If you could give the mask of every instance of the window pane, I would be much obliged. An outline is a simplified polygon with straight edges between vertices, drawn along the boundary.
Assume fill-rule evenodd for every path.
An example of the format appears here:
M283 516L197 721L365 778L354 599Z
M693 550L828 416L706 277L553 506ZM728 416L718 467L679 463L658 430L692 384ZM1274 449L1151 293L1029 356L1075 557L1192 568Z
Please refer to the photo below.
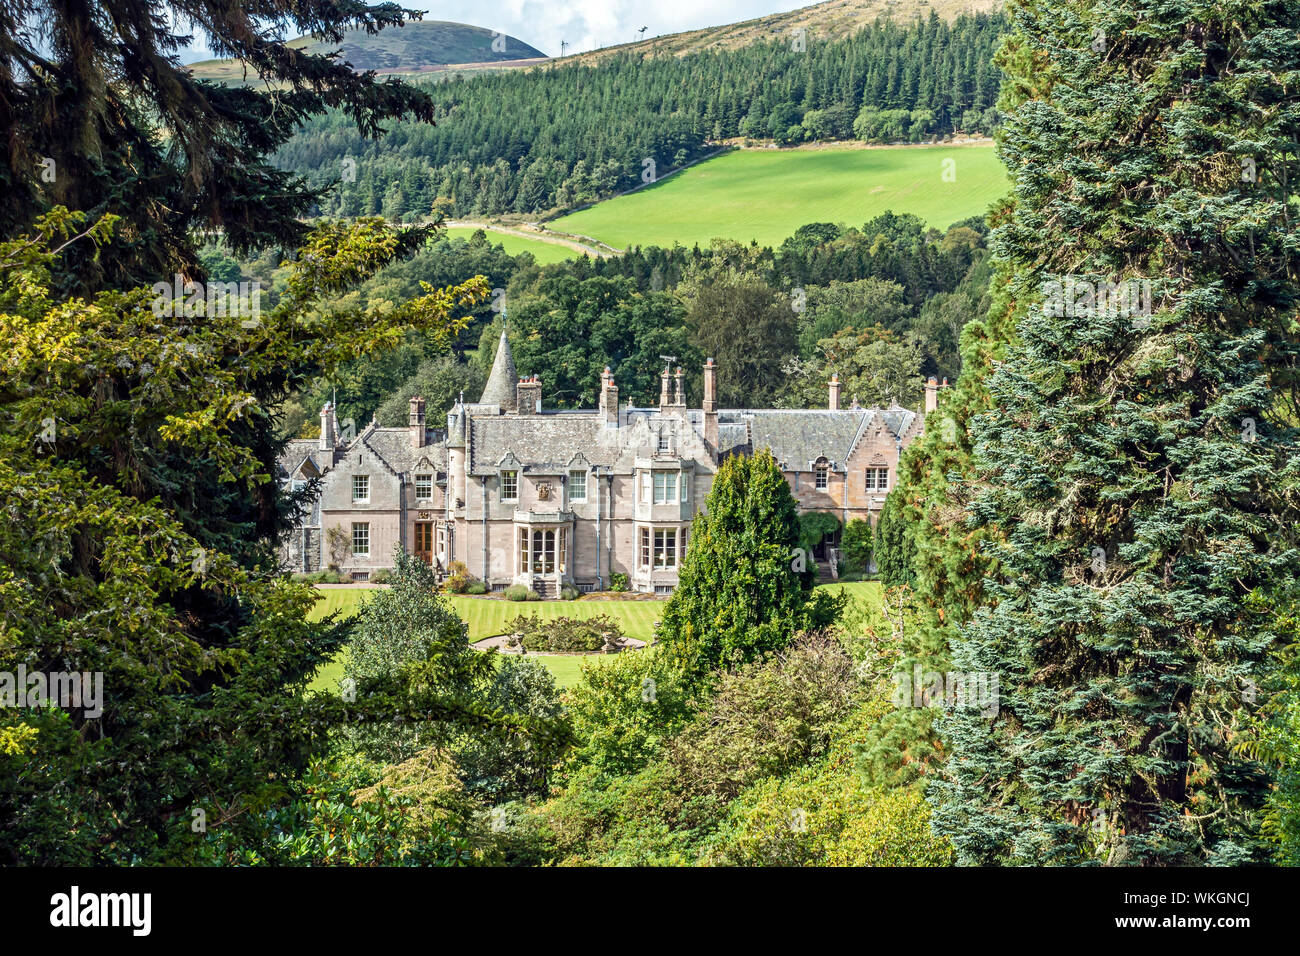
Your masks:
M584 471L574 471L570 473L569 489L570 499L576 501L582 501L586 499L586 485L587 473Z

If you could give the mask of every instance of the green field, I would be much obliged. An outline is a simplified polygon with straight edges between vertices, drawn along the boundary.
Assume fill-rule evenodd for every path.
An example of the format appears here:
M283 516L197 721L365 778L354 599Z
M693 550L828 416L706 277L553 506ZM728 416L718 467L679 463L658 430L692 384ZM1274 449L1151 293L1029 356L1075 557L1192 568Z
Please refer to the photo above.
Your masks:
M521 236L515 234L486 229L488 241L494 245L501 245L507 254L516 256L524 252L531 253L539 265L546 265L565 261L583 255L579 251L560 244ZM450 238L469 239L477 229L470 227L448 227L445 234Z
M619 620L625 634L641 640L650 640L653 635L652 629L662 610L664 601L561 601L519 602L458 596L448 596L455 610L468 623L470 641L475 642L504 632L506 622L518 614L536 614L546 619L562 616L585 618L607 613ZM335 611L349 617L372 589L356 588L326 588L319 591L320 597L311 615L315 621ZM561 688L570 686L579 680L581 663L584 659L600 661L609 659L588 655L535 655L551 672ZM321 668L309 687L314 690L336 690L343 675L343 663L337 660ZM855 582L842 584L830 584L825 587L848 592L854 600L879 601L880 589L876 582Z
M815 221L859 225L885 211L916 214L940 230L959 220L985 213L990 204L1008 191L1008 179L991 146L768 150L750 149L735 151L704 162L653 185L553 221L549 225L556 230L593 237L620 249L632 245L705 245L716 237L776 246L801 226ZM953 159L954 182L944 181L944 160Z

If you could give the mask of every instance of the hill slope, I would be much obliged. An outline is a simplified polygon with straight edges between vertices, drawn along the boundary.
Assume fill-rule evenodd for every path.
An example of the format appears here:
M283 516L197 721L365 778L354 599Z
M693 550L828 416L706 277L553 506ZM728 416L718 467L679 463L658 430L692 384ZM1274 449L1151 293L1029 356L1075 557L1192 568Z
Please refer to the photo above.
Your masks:
M291 47L315 54L342 48L344 58L359 71L372 70L381 73L422 73L455 64L534 62L546 58L546 54L508 34L493 50L494 31L466 24L443 21L416 21L397 28L386 28L373 35L358 30L348 31L341 45L328 44L306 36L289 42ZM235 60L208 60L193 64L190 69L200 78L231 82L243 80L244 64Z
M985 213L989 205L1008 191L1006 174L990 145L881 148L838 148L783 150L740 150L702 163L644 189L603 202L548 223L554 230L591 237L621 249L633 245L705 245L716 237L776 246L803 224L821 221L858 225L886 211L915 214L941 230L957 221Z
M712 49L731 49L766 40L792 39L796 30L805 30L807 41L847 38L880 18L902 23L934 12L949 23L962 13L987 13L1001 8L1003 0L825 0L810 6L740 22L662 36L573 55L558 61L566 64L576 62L593 63L612 55L640 50L646 55L666 55L681 56Z

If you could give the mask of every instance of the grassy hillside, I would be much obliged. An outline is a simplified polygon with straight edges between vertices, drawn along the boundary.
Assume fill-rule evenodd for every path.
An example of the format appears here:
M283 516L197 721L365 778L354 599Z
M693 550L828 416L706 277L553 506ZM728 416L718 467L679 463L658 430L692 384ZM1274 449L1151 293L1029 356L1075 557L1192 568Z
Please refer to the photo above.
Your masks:
M1003 6L1001 0L826 0L820 3L783 13L777 13L746 21L645 39L638 42L617 45L564 58L561 62L595 62L607 56L638 50L647 55L666 55L681 56L706 50L742 47L757 41L792 38L795 30L804 29L808 41L847 37L880 18L904 22L933 11L949 22L961 13L990 12Z
M501 49L493 50L493 31L472 25L442 21L410 22L399 28L386 28L373 35L355 30L347 32L341 45L328 44L306 37L291 41L289 46L315 54L342 48L344 58L358 70L373 70L380 73L421 73L450 65L533 61L546 58L544 53L514 37L506 35ZM243 82L246 78L243 62L235 60L208 60L193 64L191 68L197 77L233 83Z
M580 256L581 252L563 245L538 239L532 239L509 232L486 229L488 241L494 245L501 245L507 254L515 256L527 251L533 255L540 266L563 261ZM468 240L477 229L466 226L452 226L445 231L448 238Z
M777 245L805 223L823 221L857 225L885 211L914 213L938 229L980 213L1007 191L1007 178L990 145L768 150L740 150L706 161L648 187L558 219L547 225L556 230L593 237L618 248L636 245L706 244L715 237ZM946 182L943 177L945 160L953 160L954 181Z

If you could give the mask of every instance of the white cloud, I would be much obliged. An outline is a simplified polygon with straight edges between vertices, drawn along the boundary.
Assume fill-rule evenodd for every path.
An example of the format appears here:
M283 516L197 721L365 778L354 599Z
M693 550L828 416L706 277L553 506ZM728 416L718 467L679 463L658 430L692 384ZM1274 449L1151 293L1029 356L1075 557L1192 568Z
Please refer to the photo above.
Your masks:
M640 27L647 27L644 38L739 21L807 6L814 0L444 0L406 0L401 5L426 11L426 19L455 21L505 32L553 56L560 55L560 43L565 40L567 54L638 40ZM186 62L211 56L198 37L184 58Z

